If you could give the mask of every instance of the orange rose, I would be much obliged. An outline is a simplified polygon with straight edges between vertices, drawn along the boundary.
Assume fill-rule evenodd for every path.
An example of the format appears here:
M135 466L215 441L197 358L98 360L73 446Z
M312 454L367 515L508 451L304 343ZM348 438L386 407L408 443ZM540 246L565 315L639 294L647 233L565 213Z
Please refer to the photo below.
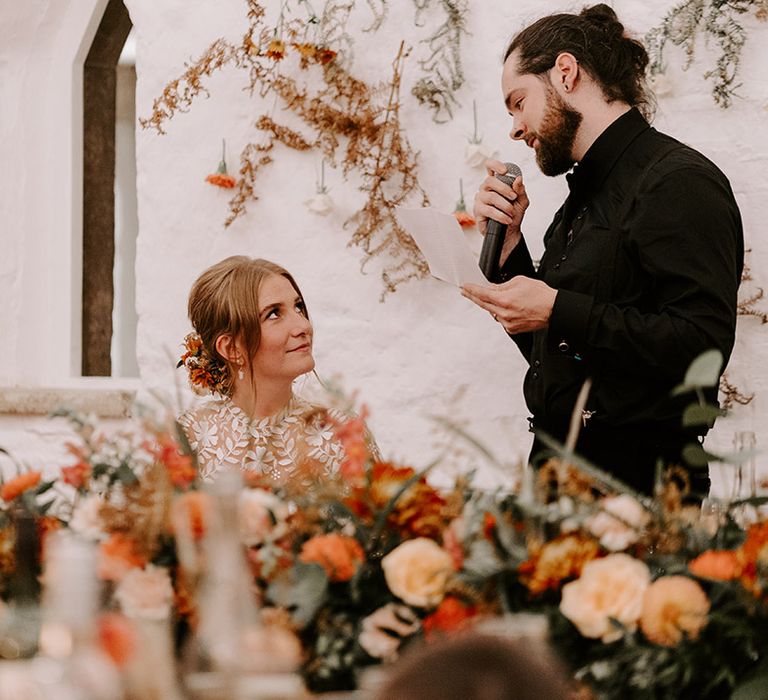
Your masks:
M85 484L88 478L90 478L92 471L91 465L85 461L80 461L73 465L61 468L62 481L76 489L81 489Z
M741 568L738 561L737 552L730 550L707 550L691 562L688 567L690 572L694 575L703 578L718 580L730 580L736 578L740 575Z
M41 480L41 471L29 471L14 478L4 484L0 490L0 498L6 501L12 501L29 489L36 486Z
M359 566L364 560L364 551L356 539L333 533L326 535L317 535L303 544L299 559L305 563L317 563L323 567L331 581L347 581L351 579Z
M469 626L469 622L477 613L475 606L463 602L455 596L446 596L441 602L435 611L426 617L423 621L423 627L426 639L431 640L441 635L453 633L465 629Z
M111 535L109 539L101 543L98 570L98 575L101 579L119 581L133 568L142 567L146 564L146 558L136 551L135 543L120 532Z
M694 580L684 576L675 575L662 577L653 582L645 591L640 622L641 629L649 640L660 645L670 647L677 645L685 635L688 639L695 639L707 623L710 606L709 600L700 585Z

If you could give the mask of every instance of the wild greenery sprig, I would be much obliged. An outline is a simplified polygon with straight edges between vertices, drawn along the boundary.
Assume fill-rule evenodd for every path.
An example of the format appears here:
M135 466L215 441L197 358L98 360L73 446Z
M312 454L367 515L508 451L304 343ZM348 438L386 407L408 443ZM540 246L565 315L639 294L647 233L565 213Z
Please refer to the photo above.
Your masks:
M738 17L752 11L760 21L768 20L768 3L764 0L685 0L669 11L660 24L645 35L645 42L650 58L649 71L652 77L665 71L664 52L668 41L675 45L684 47L686 58L684 69L689 68L694 57L696 42L699 34L702 30L706 39L715 40L720 52L714 68L705 72L704 78L713 81L712 93L715 103L724 109L730 106L740 84L737 79L742 53L747 37L746 31Z

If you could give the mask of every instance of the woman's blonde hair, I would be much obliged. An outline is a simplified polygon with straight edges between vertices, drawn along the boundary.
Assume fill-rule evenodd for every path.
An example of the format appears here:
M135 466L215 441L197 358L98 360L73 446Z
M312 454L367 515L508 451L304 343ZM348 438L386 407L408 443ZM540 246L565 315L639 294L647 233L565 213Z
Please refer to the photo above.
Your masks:
M195 281L190 291L188 303L188 316L202 344L200 366L208 363L209 374L220 378L211 389L227 395L231 394L233 377L237 368L217 351L216 342L221 335L228 335L241 341L245 347L250 370L250 361L258 349L261 338L261 329L259 317L259 288L265 278L272 275L283 276L290 282L304 304L303 295L291 274L281 266L263 259L254 259L247 256L231 256L206 269Z

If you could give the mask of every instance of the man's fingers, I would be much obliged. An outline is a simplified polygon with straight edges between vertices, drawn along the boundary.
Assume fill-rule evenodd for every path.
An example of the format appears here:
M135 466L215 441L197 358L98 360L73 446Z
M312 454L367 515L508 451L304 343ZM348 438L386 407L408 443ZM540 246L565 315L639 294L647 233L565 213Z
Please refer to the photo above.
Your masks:
M489 176L493 176L496 174L506 174L506 165L502 162L496 159L490 158L485 160L484 165L486 171Z
M477 285L475 284L466 284L461 287L461 294L484 308L488 308L489 305L494 307L494 310L498 310L498 307L495 287Z

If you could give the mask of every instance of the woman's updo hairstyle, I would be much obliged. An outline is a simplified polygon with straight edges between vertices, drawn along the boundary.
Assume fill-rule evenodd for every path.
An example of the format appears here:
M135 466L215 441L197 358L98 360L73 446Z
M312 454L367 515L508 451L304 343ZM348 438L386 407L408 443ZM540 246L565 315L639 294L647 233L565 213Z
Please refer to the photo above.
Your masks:
M226 334L241 341L246 349L248 361L246 368L250 371L250 361L259 347L261 336L259 313L259 289L263 280L270 275L281 275L289 281L303 302L303 295L290 273L282 267L269 261L242 256L231 256L205 270L196 280L189 294L188 315L195 332L185 338L185 352L179 363L187 368L192 389L219 393L223 395L231 395L234 375L239 368L227 360L216 350L216 342L219 336Z
M645 74L649 59L647 52L641 42L626 35L624 27L611 7L601 3L584 9L578 15L565 13L555 14L540 19L524 29L513 38L504 55L504 61L514 52L519 52L518 71L522 74L542 75L553 67L558 54L565 52L571 53L583 68L600 86L608 101L620 100L638 108L645 117L651 119L654 109L653 98L646 86Z

